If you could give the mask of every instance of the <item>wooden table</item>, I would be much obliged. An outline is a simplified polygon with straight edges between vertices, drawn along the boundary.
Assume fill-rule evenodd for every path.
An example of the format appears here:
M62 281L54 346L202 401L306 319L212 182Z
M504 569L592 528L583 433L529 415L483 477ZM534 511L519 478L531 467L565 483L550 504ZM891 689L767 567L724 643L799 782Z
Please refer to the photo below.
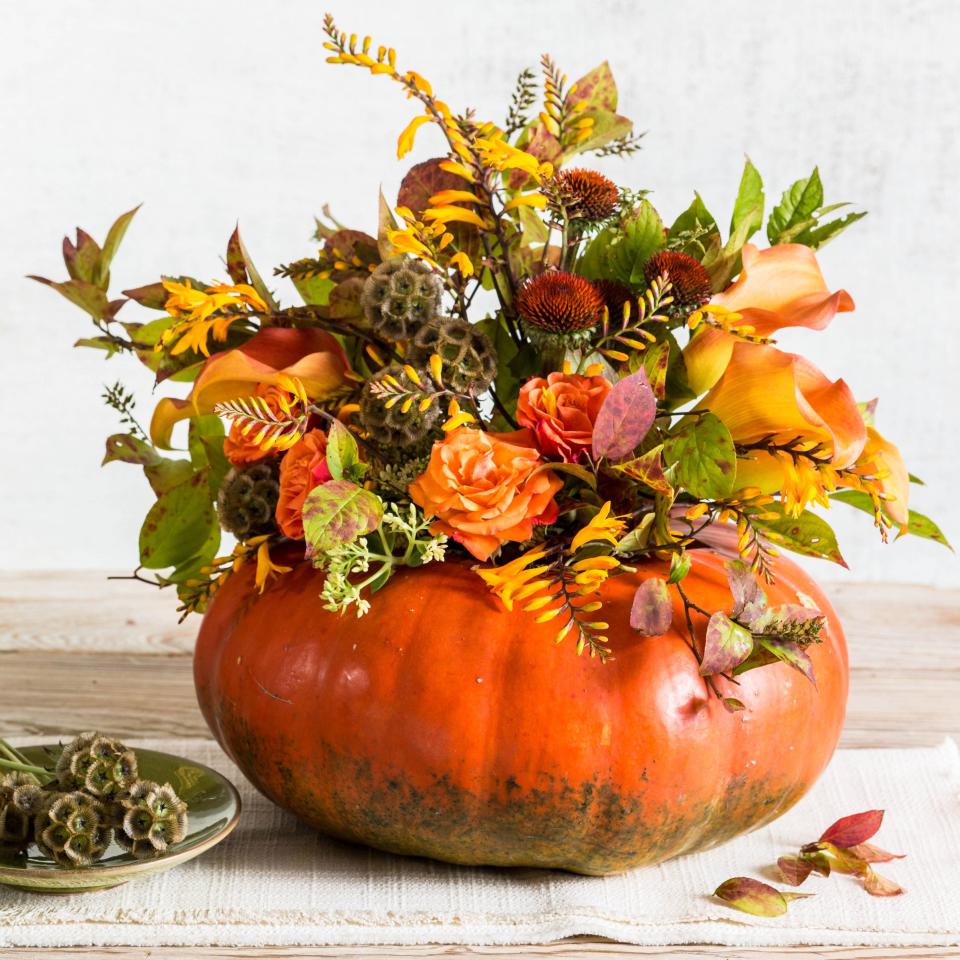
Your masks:
M99 572L0 573L0 736L30 734L42 738L95 727L125 738L208 736L192 691L191 656L196 620L177 626L172 596L134 583L109 581ZM842 584L828 590L846 627L852 662L850 706L841 745L849 748L935 745L947 734L960 739L960 591L891 584ZM191 960L203 957L247 958L342 957L531 956L601 958L635 956L690 958L907 958L960 956L960 950L928 948L901 949L807 948L761 950L714 947L640 948L585 937L554 944L522 948L449 946L330 948L99 948L0 950L0 960L40 957L61 960L93 960L110 957ZM149 699L152 708L145 713L141 706Z

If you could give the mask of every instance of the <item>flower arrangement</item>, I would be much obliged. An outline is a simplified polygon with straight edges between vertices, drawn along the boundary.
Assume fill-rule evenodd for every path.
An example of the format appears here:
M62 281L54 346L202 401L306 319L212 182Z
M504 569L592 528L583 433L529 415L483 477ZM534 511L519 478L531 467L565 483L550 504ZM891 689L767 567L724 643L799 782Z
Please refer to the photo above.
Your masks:
M628 627L650 637L672 627L674 595L681 597L692 651L707 682L782 660L814 679L806 647L818 641L823 619L811 602L768 607L763 589L781 549L843 563L835 535L816 509L842 503L870 514L882 538L909 533L945 542L934 522L909 509L910 477L898 449L874 427L875 403L858 402L849 386L774 344L778 329L823 330L854 301L824 281L815 251L865 215L825 201L819 171L788 186L766 218L762 176L747 159L726 234L699 197L668 224L647 197L584 165L589 156L627 156L641 147L631 121L617 113L617 87L606 62L572 83L546 55L542 60L542 99L532 70L522 72L503 124L452 111L420 74L399 68L394 50L342 32L325 18L327 60L392 80L417 110L398 138L399 159L429 130L439 138L442 155L409 169L394 207L381 195L376 236L337 223L327 208L316 226L317 253L277 267L274 276L291 281L302 302L285 307L257 270L237 230L228 241L223 282L171 274L111 298L109 267L136 210L119 217L101 247L83 230L63 245L69 280L47 283L89 314L97 330L77 345L137 356L161 384L190 382L187 398L162 397L146 430L136 419L132 395L119 383L103 394L125 428L108 439L105 460L139 464L157 497L141 529L136 578L176 587L184 614L203 610L227 577L245 563L255 564L259 591L305 556L324 575L317 585L331 611L365 613L398 568L465 559L475 564L477 589L492 590L506 609L556 624L556 638L603 660L616 653L610 634L628 626L604 621L598 588L653 557L670 565L638 586ZM692 551L704 546L729 551L730 609L702 610L683 590ZM186 456L172 457L174 427L187 420ZM130 300L154 313L142 322L117 318ZM704 641L694 638L691 612L709 618ZM221 529L236 540L224 553ZM765 225L767 247L752 242Z

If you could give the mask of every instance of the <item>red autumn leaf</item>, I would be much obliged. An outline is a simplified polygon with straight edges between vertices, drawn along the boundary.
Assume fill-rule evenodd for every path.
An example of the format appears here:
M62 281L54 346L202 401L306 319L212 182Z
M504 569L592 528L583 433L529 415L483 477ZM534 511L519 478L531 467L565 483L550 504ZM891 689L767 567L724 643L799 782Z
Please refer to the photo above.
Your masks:
M701 675L706 676L730 672L749 657L754 647L754 640L750 631L733 621L721 611L712 614L707 626L700 670Z
M789 900L804 898L812 895L780 891L766 883L747 877L735 877L724 882L715 890L714 895L736 909L758 916L775 917L786 913Z
M883 877L870 868L867 868L867 871L863 878L864 888L870 895L879 897L896 896L905 893L904 889L893 881Z
M807 879L814 868L812 863L807 859L795 856L783 856L778 859L777 864L784 881L794 886L799 886Z
M829 843L842 848L851 848L868 840L877 833L882 823L884 810L870 810L861 813L841 818L829 827L820 837L820 842Z
M652 577L644 581L635 593L630 614L630 626L644 636L661 636L669 630L673 619L673 607L666 582L662 578Z
M618 381L610 390L596 418L592 441L592 450L594 458L606 457L611 460L621 459L631 454L648 433L656 415L656 400L645 370L641 369Z
M849 848L848 852L867 863L887 862L897 859L903 858L907 855L890 853L870 843L862 843Z

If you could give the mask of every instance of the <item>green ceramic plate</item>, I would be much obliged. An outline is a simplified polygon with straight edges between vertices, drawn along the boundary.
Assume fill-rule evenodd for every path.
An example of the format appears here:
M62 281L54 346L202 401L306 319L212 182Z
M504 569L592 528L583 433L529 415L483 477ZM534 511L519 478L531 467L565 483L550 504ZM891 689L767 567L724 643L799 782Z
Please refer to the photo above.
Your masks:
M169 782L188 805L189 831L185 839L157 858L137 859L114 842L102 859L89 867L75 868L60 868L33 847L26 853L0 850L0 884L42 893L70 893L94 891L116 886L136 878L169 869L202 854L228 836L236 825L240 814L240 799L234 785L214 770L181 757L143 749L136 749L140 776L161 783ZM50 758L43 745L19 749L32 761L43 766Z

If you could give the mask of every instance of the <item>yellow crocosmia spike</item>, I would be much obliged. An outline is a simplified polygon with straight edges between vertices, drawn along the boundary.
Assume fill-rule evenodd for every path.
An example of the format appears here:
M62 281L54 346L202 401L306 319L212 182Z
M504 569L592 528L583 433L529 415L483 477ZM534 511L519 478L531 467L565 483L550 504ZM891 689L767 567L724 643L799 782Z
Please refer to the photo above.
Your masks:
M401 219L411 222L416 222L416 217L408 206L397 206L395 209L396 214L401 217Z
M607 572L603 570L586 570L577 574L574 580L575 583L581 586L592 588L603 582L607 577Z
M403 402L400 408L400 412L403 414L407 414L411 409L416 398L412 396L410 396Z
M447 411L449 417L456 417L460 412L460 406L456 398L451 398Z
M420 413L426 412L430 407L434 401L434 397L426 397L419 402L418 409Z
M592 377L601 375L604 369L603 365L599 363L595 363L587 366L584 372L587 377Z
M432 87L428 81L420 75L414 71L408 71L405 78L412 83L419 91L430 97L432 96Z
M517 196L512 199L505 205L504 210L509 211L521 207L529 207L539 209L545 208L547 204L547 199L544 195L537 193L532 193Z
M458 269L461 275L466 278L474 275L475 271L473 264L469 256L465 252L461 251L450 258L450 264Z
M546 623L553 619L561 613L565 607L560 606L556 608L546 611L535 618L535 623Z
M382 378L382 382L387 384L393 387L398 389L402 389L401 385L397 379L391 374L384 374Z
M526 604L523 608L525 612L534 612L542 608L553 601L555 599L552 594L538 597Z
M393 408L402 398L398 396L394 396L387 399L384 403L385 408L389 410Z
M380 354L372 344L365 344L365 353L378 365L382 366L384 362L382 357Z
M438 386L443 386L442 373L443 366L442 359L439 354L432 354L429 358L429 367L432 378Z
M643 351L647 349L647 345L645 342L629 338L621 335L618 340L625 345L630 347L635 350L639 351Z
M629 355L621 351L609 349L604 349L600 351L600 353L613 360L620 362L625 362L629 360Z
M574 625L574 622L571 618L558 632L554 638L554 643L560 643L570 632Z
M442 206L458 202L479 203L483 202L480 198L470 191L454 189L446 189L438 192L430 196L428 201L431 206Z
M426 115L421 115L414 118L401 133L398 139L397 146L397 155L398 159L402 158L412 149L417 131L423 124L431 122L432 118Z
M708 509L708 504L701 502L694 505L683 514L687 520L694 520L704 515Z
M575 571L596 570L613 570L620 566L620 562L617 558L610 556L599 556L576 561L571 565L571 569Z
M438 248L440 250L444 250L448 245L454 241L454 235L446 231L442 236L439 243Z
M586 626L592 629L597 630L609 630L609 623L602 621L588 622Z
M442 206L429 209L424 213L424 219L444 224L451 222L464 222L481 228L485 228L485 222L476 212L458 206Z
M414 367L409 364L404 364L403 369L408 378L418 387L422 387L423 384L419 374Z
M458 162L450 160L445 160L438 164L440 169L460 177L469 182L475 182L475 177L468 167Z
M445 422L442 426L442 430L446 433L451 432L466 424L475 422L475 418L470 414L466 412L462 412Z
M603 605L602 601L592 601L579 604L576 608L578 611L586 613L596 612L597 610L601 609Z

